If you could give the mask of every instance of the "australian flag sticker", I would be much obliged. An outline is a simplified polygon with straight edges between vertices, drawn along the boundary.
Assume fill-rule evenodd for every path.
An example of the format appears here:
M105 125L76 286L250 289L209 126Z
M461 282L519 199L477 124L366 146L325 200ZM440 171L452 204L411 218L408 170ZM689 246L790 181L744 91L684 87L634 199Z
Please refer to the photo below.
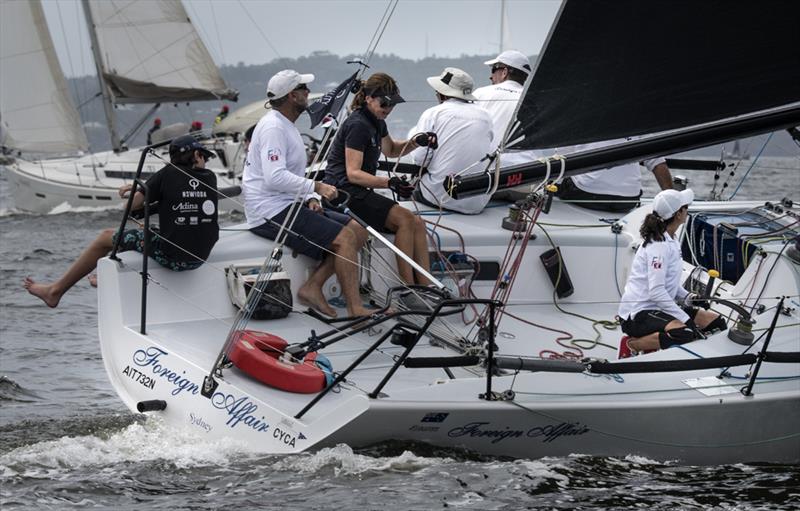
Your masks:
M447 417L448 417L449 413L439 412L437 413L429 413L424 416L421 420L421 422L426 423L440 423L444 422Z
M280 150L278 149L269 149L268 152L268 159L271 161L278 161L280 157Z

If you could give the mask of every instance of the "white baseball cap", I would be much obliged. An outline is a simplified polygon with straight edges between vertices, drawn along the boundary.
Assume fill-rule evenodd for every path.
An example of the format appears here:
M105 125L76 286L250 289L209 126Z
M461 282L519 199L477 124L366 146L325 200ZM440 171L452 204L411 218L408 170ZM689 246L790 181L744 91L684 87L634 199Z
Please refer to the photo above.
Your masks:
M307 84L313 82L315 78L313 74L300 74L293 70L282 70L271 77L268 83L266 95L268 100L274 100L284 97L301 84Z
M474 86L474 82L471 76L463 70L456 68L448 67L444 69L441 75L427 78L427 81L436 91L445 96L459 98L464 100L473 101L477 99L472 93Z
M682 191L678 191L673 189L663 190L656 195L653 202L653 210L661 219L666 220L671 219L681 207L690 205L694 199L694 194L692 190L688 188Z
M501 63L526 73L530 73L532 69L528 57L516 50L508 50L501 53L494 59L484 62L485 65L492 66L496 64Z

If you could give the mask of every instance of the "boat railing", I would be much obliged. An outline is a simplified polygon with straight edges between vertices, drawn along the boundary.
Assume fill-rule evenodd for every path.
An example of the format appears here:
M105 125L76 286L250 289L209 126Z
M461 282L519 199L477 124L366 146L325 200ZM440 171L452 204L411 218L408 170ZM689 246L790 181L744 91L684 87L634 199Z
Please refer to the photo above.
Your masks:
M141 276L142 280L141 305L140 334L146 334L147 287L148 281L148 258L150 239L150 209L149 192L145 182L141 178L142 171L147 155L157 148L170 144L172 140L168 140L149 145L143 148L129 194L124 213L109 258L119 262L120 260L117 254L122 240L125 227L132 213L134 198L140 187L145 198L144 203L144 244L142 254L142 263Z
M388 339L395 334L406 337L402 343L405 348L378 384L368 395L372 399L383 397L382 390L402 365L409 359L409 355L434 322L441 317L458 313L468 305L484 305L489 307L488 321L481 339L487 346L487 366L492 368L495 346L495 327L494 320L496 308L503 306L499 300L473 298L442 299L430 310L402 310L379 315L374 320L364 322L363 318L354 320L357 326L353 329L335 336L325 342L320 341L332 332L327 332L318 337L312 330L312 338L297 347L287 347L287 353L301 360L308 351L317 351L355 333L370 329L391 319L397 319L407 316L425 316L425 321L421 325L405 322L397 322L382 335L342 372L338 374L331 384L313 398L294 418L299 419L331 391L346 380L347 376ZM462 355L453 357L438 357L434 359L418 359L416 364L412 363L409 367L449 367L479 365L480 361L478 356ZM419 291L426 288L422 286L410 286L389 289L388 294L401 289ZM487 377L487 396L492 394L491 377ZM427 288L426 292L441 293L440 291Z

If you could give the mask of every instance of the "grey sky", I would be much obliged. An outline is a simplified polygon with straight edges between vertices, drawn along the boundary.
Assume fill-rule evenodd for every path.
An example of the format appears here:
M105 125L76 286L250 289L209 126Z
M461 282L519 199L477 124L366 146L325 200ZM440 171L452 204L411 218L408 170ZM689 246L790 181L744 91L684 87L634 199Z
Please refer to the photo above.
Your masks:
M388 5L388 0L182 0L217 64L261 64L279 57L295 58L320 49L341 55L364 53ZM497 53L500 43L500 24L501 2L497 0L400 0L377 49L378 53L393 53L404 58L419 59L428 56L452 56ZM62 67L69 77L95 73L79 0L43 0L44 9ZM512 47L530 55L539 52L560 4L559 0L506 0L508 30L506 36Z

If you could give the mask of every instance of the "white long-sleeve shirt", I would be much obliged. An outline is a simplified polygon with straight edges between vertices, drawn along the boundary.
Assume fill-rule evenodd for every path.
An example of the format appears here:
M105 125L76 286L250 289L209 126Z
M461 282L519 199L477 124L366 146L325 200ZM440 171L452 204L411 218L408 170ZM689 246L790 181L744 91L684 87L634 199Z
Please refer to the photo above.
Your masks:
M419 187L425 199L434 204L439 204L448 209L467 214L475 214L481 212L491 197L485 194L456 200L451 197L443 187L445 179L448 175L459 175L464 176L482 173L489 162L480 162L488 153L492 138L492 121L486 112L474 104L454 99L449 99L436 106L430 108L422 114L416 126L411 133L424 132L435 132L438 140L438 148L434 150L424 147L417 148L409 154L417 165L427 164L427 173L421 178Z
M617 314L624 319L632 318L641 310L660 310L680 321L686 323L690 317L675 303L684 301L688 293L681 285L680 280L683 265L679 243L665 231L664 236L665 240L661 242L655 241L639 247L635 255L632 267Z
M627 197L634 197L639 195L641 191L641 173L640 166L636 161L611 168L586 173L570 177L574 184L580 189L589 193ZM579 145L558 149L561 154L583 151L619 144L632 139L617 139L612 140ZM666 161L663 157L646 160L642 163L651 173L656 166Z
M247 223L250 228L259 226L279 213L297 199L303 201L314 196L314 181L304 177L307 163L306 151L300 133L294 124L282 114L274 109L261 118L254 131L245 163L242 185L245 202L245 212Z

